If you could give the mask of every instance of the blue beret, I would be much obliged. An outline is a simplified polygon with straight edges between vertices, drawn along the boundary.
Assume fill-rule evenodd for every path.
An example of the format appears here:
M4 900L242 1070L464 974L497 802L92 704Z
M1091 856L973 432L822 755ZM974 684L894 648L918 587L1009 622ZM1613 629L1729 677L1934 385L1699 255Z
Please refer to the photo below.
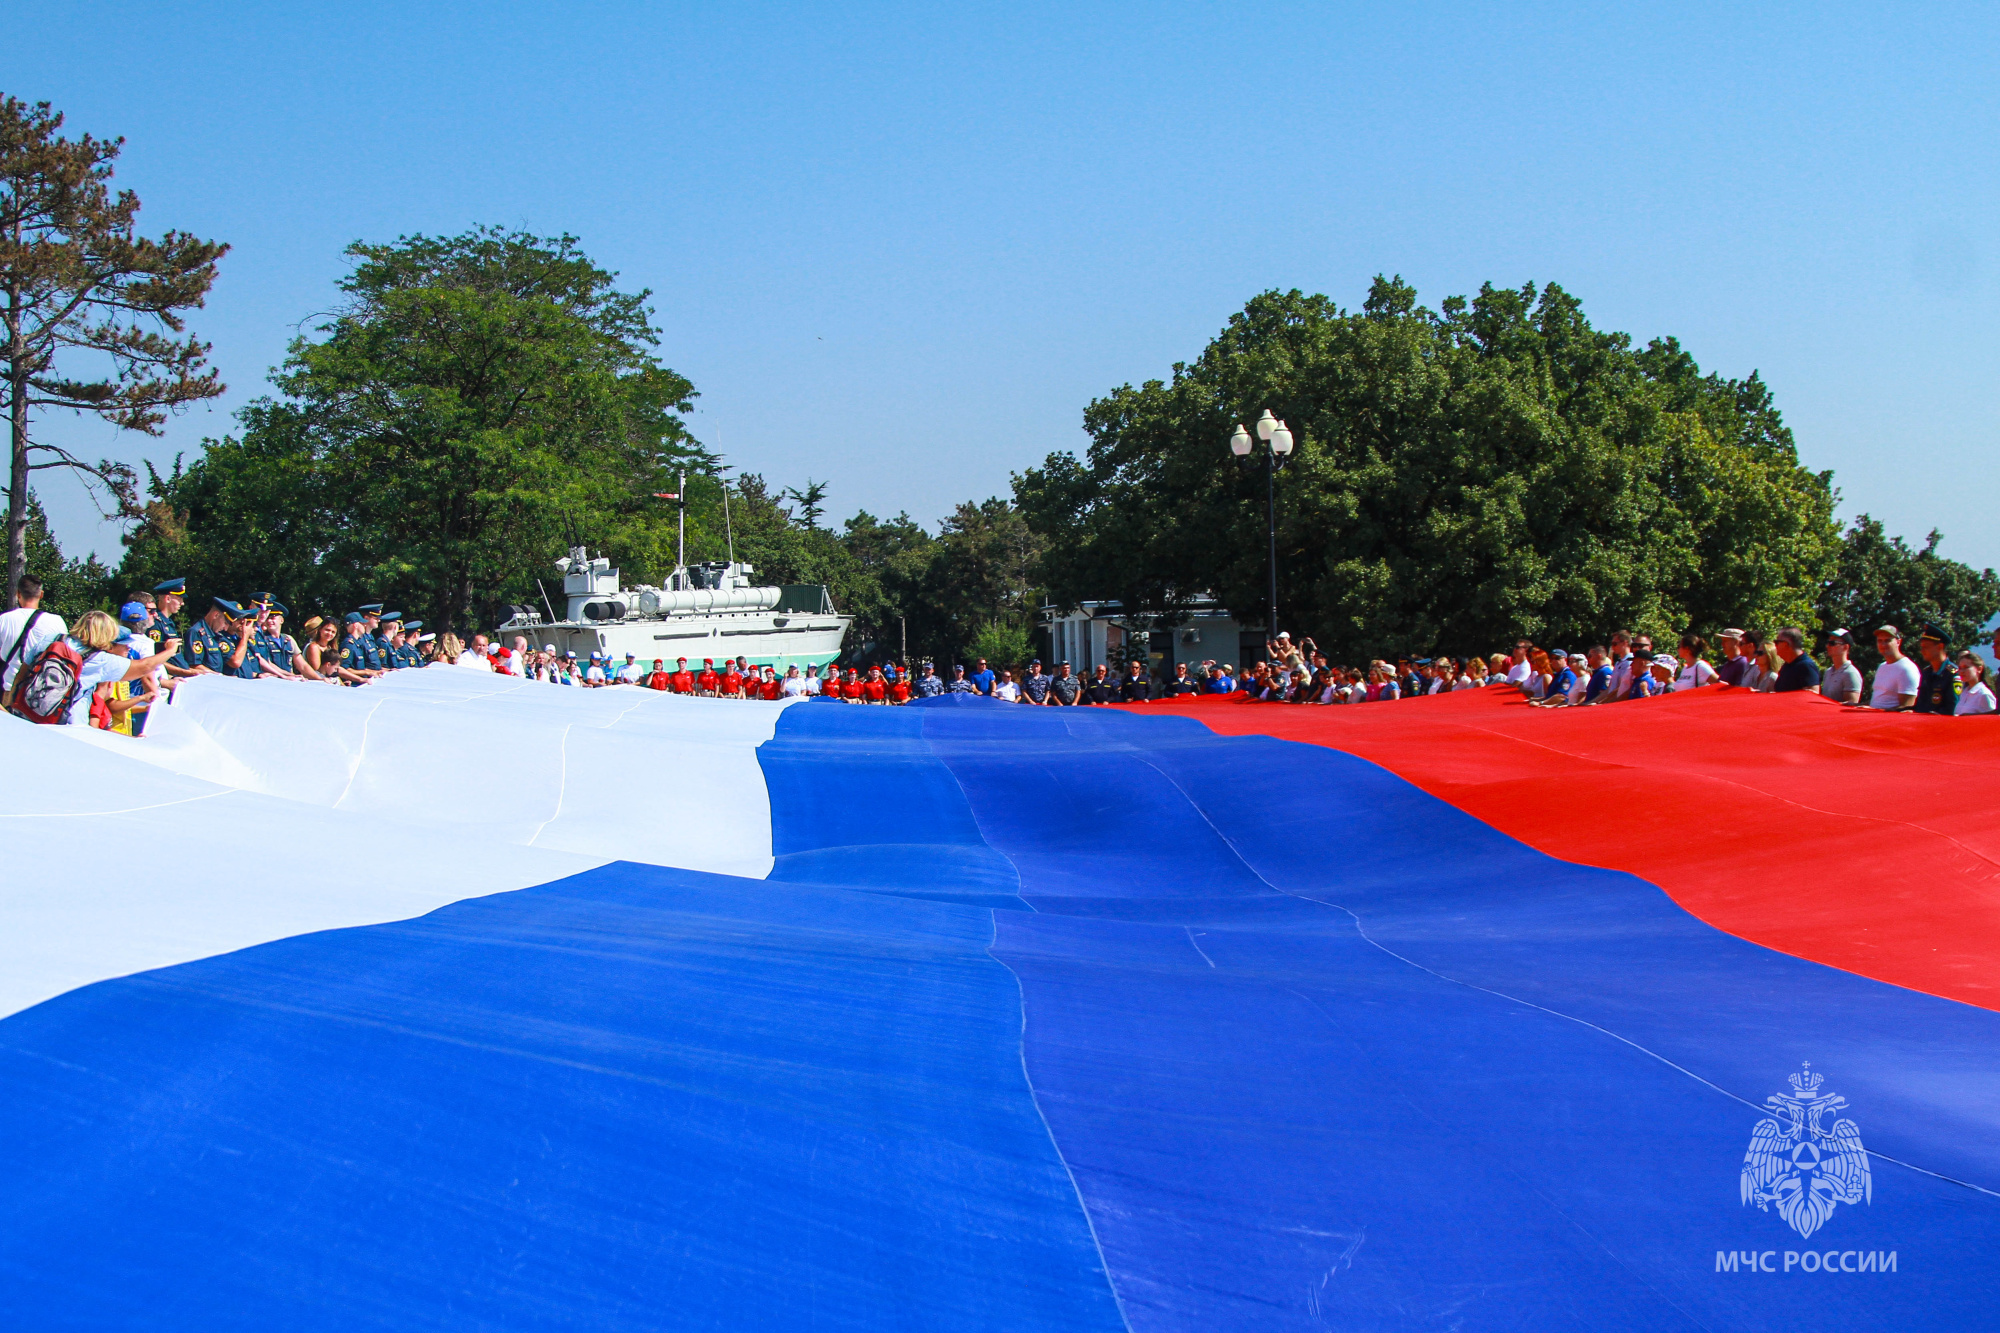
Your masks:
M166 595L185 596L185 578L178 577L165 580L155 585L153 592L157 595Z
M345 615L344 619L344 623L349 624L355 624L362 623L365 618L360 612L350 612Z

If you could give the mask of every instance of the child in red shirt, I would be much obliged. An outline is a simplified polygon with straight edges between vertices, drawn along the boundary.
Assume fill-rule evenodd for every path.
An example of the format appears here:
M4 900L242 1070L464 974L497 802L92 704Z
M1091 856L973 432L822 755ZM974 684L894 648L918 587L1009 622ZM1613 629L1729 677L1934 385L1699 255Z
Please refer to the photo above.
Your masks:
M660 691L668 691L671 687L671 681L669 675L663 670L664 664L663 659L654 659L653 670L645 682L648 688Z
M766 667L762 687L762 697L768 701L778 701L782 696L782 682L776 675L772 668Z
M897 679L889 688L889 703L898 705L906 703L910 696L910 688L908 684L906 675L899 675Z
M841 691L839 673L829 664L821 683L821 691L823 695L837 699L841 697Z
M692 694L695 689L694 675L687 670L687 659L677 659L677 670L670 678L670 688L675 692L683 694Z
M887 685L883 679L879 668L871 668L867 679L863 684L862 691L865 702L872 704L884 703L887 693Z
M744 697L744 678L738 671L734 663L725 663L725 672L721 678L721 692L724 697L740 698Z
M863 684L858 677L854 668L848 668L840 687L842 697L849 701L856 701L861 699L863 694Z
M712 659L704 659L704 668L696 679L697 686L700 692L705 695L713 695L716 691L721 679L715 673Z

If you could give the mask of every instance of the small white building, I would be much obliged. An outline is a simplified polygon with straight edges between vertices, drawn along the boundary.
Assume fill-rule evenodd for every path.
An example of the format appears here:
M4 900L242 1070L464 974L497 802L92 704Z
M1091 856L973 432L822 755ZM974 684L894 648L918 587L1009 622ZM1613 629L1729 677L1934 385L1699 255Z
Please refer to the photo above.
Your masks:
M1100 662L1117 667L1142 650L1155 680L1172 676L1178 664L1185 663L1192 670L1207 660L1238 669L1265 656L1265 634L1261 621L1242 624L1210 597L1198 598L1190 616L1173 628L1156 628L1157 616L1127 614L1119 601L1087 601L1062 613L1052 606L1043 607L1041 621L1047 640L1046 664L1052 673L1059 662L1069 661L1077 675L1089 675Z

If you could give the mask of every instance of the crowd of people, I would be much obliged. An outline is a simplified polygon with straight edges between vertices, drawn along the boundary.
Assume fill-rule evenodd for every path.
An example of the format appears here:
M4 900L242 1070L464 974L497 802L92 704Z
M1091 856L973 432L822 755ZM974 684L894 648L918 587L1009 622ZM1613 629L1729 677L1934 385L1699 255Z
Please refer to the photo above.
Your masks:
M1848 706L1958 716L1994 714L1997 706L1984 659L1968 648L1953 654L1944 631L1931 624L1920 629L1917 660L1903 652L1904 633L1891 623L1875 630L1874 641L1881 663L1867 681L1852 658L1853 634L1843 627L1825 636L1826 667L1811 654L1803 628L1786 627L1769 636L1755 630L1725 629L1718 636L1714 663L1703 635L1681 635L1674 653L1657 652L1651 635L1621 631L1579 653L1518 640L1510 655L1373 660L1366 668L1331 666L1309 637L1294 644L1287 633L1268 643L1267 657L1238 676L1225 664L1203 663L1197 689L1222 694L1244 689L1260 701L1326 705L1387 701L1495 686L1516 690L1540 707L1584 706L1649 698L1717 683L1754 692L1781 693L1810 690ZM1994 632L1992 647L2000 657L2000 631Z
M1673 653L1658 652L1650 635L1620 631L1580 652L1543 648L1526 639L1492 656L1378 659L1364 667L1332 665L1312 640L1281 633L1267 643L1265 659L1240 668L1228 662L1183 663L1157 677L1137 658L1078 674L1068 661L994 670L985 659L941 673L933 663L774 668L739 657L722 661L579 655L515 636L509 644L433 632L378 603L304 621L299 639L286 631L288 609L268 592L237 601L218 596L184 634L175 617L186 602L185 580L172 579L130 595L117 614L87 611L73 627L41 607L42 584L32 574L18 581L15 608L0 616L0 696L9 712L31 721L90 725L141 736L147 715L186 677L208 674L357 686L395 670L440 666L473 669L577 688L637 687L693 696L775 700L809 696L887 707L946 694L975 695L1028 706L1103 706L1201 694L1232 695L1248 701L1328 706L1399 700L1487 687L1519 692L1537 707L1586 706L1643 699L1717 684L1754 692L1812 691L1854 707L1960 716L1996 713L1996 698L1978 653L1952 650L1942 629L1926 624L1918 634L1916 658L1904 654L1902 630L1885 624L1873 634L1880 664L1867 680L1852 659L1853 635L1839 628L1824 637L1825 666L1809 652L1804 629L1788 626L1771 635L1731 628L1718 635L1715 662L1702 635L1682 635Z

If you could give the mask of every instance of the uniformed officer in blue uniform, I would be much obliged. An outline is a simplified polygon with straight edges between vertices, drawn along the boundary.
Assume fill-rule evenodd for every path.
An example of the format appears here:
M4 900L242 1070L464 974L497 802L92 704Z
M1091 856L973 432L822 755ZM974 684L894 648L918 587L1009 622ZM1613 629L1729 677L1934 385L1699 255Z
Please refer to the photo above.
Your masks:
M283 679L300 680L305 678L297 671L297 661L301 656L294 641L284 632L283 623L290 610L270 592L257 593L257 607L259 615L257 639L253 650L270 665L271 673Z
M194 624L170 665L181 665L183 675L203 670L249 678L258 676L257 657L250 651L254 620L250 612L236 602L217 596L205 617Z
M400 650L403 656L403 666L408 667L420 667L424 665L419 637L424 622L418 620L411 620L404 623L403 628L404 642Z
M170 639L180 639L185 647L189 637L183 633L174 617L184 604L186 596L186 582L184 578L171 578L156 584L153 590L156 601L155 614L145 630L161 646ZM164 665L170 678L180 678L203 673L209 668L203 667L193 668L179 665L179 655Z
M284 631L284 623L290 616L289 608L274 599L270 604L269 613L271 618L268 624L269 635L277 655L274 659L278 665L286 670L295 672L294 658L301 655L297 643Z
M376 651L382 660L384 668L389 670L400 669L404 666L400 649L396 642L396 637L401 628L402 613L398 611L383 611L375 627Z
M275 603L273 594L266 592L255 592L244 608L253 618L250 651L257 658L288 672L289 662L281 656L281 649L269 633L265 619Z
M342 668L371 677L380 673L381 668L374 664L373 641L366 628L366 618L360 611L347 613L344 619L343 631L345 636L342 642L339 662Z
M354 614L363 628L358 636L350 641L356 649L357 659L353 664L354 668L379 673L388 668L380 652L380 646L374 632L383 607L380 602L359 606ZM343 665L348 665L346 653L343 652Z

